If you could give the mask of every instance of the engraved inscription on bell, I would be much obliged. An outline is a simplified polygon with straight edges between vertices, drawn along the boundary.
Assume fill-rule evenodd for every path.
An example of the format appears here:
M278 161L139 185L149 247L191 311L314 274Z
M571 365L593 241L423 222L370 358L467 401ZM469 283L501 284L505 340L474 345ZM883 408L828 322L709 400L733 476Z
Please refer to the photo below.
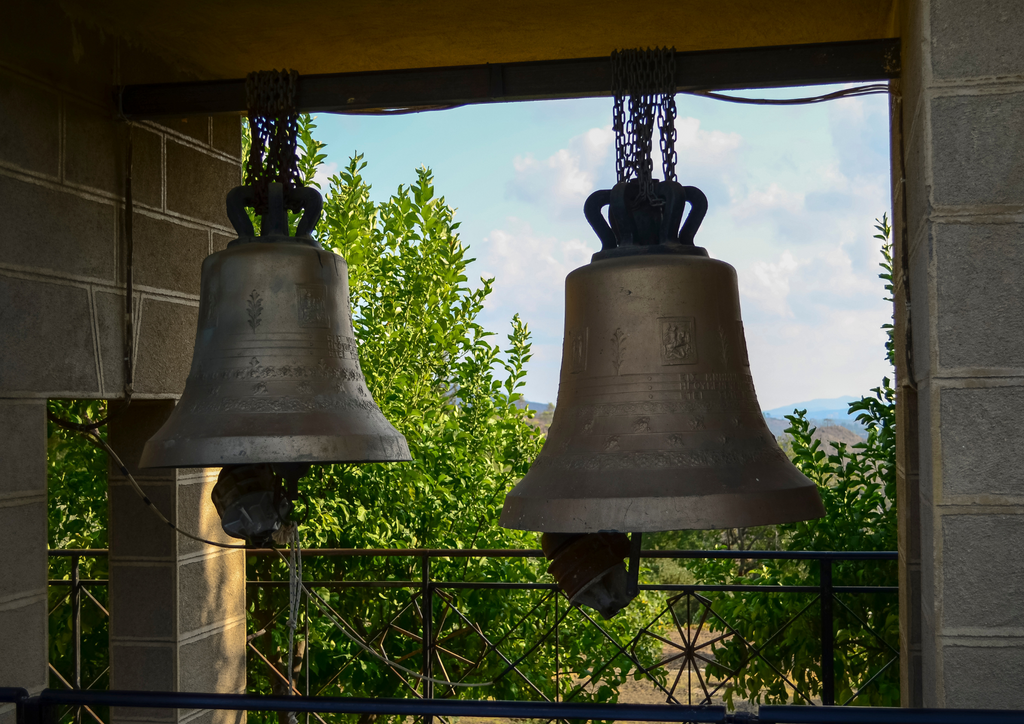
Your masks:
M691 317L659 318L661 359L663 365L672 365L693 364L697 363L697 346L695 336L695 320Z
M568 346L570 356L569 361L570 373L577 374L586 371L587 364L588 328L585 327L580 330L569 330L566 342Z
M330 328L326 300L326 288L322 285L296 285L298 308L299 326L306 328Z

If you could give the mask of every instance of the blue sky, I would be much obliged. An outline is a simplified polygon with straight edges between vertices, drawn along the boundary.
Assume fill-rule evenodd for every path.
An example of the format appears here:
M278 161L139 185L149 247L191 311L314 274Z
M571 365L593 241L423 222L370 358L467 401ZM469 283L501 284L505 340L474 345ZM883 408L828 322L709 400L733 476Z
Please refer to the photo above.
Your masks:
M890 209L887 97L869 96L803 106L748 106L681 95L677 99L677 173L682 184L699 186L709 198L709 212L695 240L714 257L731 263L738 271L743 316L755 386L763 409L810 399L864 394L887 374L882 326L891 315L876 265L881 259L873 229L874 219ZM545 402L556 399L562 334L563 282L566 273L585 263L600 244L581 215L583 201L594 189L611 187L615 180L610 98L474 106L398 117L319 115L317 137L327 143L327 175L343 165L354 150L364 154L373 197L379 200L415 178L414 169L424 164L433 170L437 189L457 211L461 237L476 259L470 273L495 277L494 291L481 321L503 340L513 314L519 312L533 333L534 349L525 392L529 400ZM761 97L815 95L831 88L747 92Z

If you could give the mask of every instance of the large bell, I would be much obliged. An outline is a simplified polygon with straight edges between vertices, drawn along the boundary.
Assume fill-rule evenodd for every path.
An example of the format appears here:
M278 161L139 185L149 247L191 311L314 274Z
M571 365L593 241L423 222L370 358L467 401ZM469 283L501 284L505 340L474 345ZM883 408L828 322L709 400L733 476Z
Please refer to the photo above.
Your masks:
M314 463L404 461L412 459L405 438L384 417L367 388L360 364L351 321L346 260L323 249L310 235L320 214L321 198L314 189L288 190L288 200L296 193L305 211L294 237L289 236L281 184L269 184L269 213L257 238L243 208L253 190L241 186L228 195L228 213L239 235L226 249L208 256L203 263L199 320L192 365L181 400L163 427L146 443L141 460L142 467L195 467L248 465L256 463Z
M709 258L705 250L693 245L693 236L708 206L701 191L672 182L655 183L661 204L640 201L635 181L593 194L584 211L604 244L591 263L570 273L566 279L565 330L557 406L545 445L529 471L506 498L500 524L510 528L557 533L638 532L742 527L791 522L825 515L817 489L785 456L763 419L751 379L740 312L736 272L730 264ZM686 201L693 207L681 231L677 233ZM599 210L610 203L611 229Z

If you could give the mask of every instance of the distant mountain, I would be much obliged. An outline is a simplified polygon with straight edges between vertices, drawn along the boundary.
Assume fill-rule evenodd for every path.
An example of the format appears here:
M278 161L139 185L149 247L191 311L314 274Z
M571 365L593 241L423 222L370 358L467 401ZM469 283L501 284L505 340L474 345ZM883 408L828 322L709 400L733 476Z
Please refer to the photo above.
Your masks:
M553 403L543 402L539 402L524 400L520 399L514 404L521 409L526 408L531 409L538 412L542 412L548 410L549 406L554 404Z
M848 403L855 401L860 398L851 396L844 396L835 398L820 398L782 406L764 411L766 415L777 418L782 418L786 415L793 414L794 409L806 410L809 417L818 418L838 418L847 416Z
M848 412L848 404L860 398L849 396L833 398L820 398L786 405L764 411L765 420L773 434L780 436L790 423L785 419L785 415L792 415L795 409L807 410L807 417L812 427L823 428L830 426L841 426L862 438L866 438L865 428L852 416Z

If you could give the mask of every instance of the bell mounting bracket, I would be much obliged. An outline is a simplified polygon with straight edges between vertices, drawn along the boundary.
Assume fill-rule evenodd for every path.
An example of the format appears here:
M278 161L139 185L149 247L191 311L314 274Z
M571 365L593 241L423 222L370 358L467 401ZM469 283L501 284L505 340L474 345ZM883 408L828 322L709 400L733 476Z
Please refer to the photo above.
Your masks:
M646 253L668 253L707 256L706 250L694 245L694 238L708 210L708 201L703 192L692 186L683 186L674 181L654 181L654 200L640 198L640 185L634 180L616 184L613 188L595 191L584 203L584 215L602 243L602 250L593 255L592 261L614 257ZM606 205L609 209L607 221L601 211ZM691 208L684 221L685 206L688 202Z
M231 242L227 246L254 242L271 243L302 243L322 250L322 246L311 236L321 216L323 204L322 195L314 188L302 186L292 187L277 183L268 183L268 212L262 216L261 233L258 237L245 207L254 207L256 200L256 189L252 186L239 186L232 189L226 196L226 211L229 219L239 238ZM287 207L300 207L303 213L297 224L295 237L289 235Z

